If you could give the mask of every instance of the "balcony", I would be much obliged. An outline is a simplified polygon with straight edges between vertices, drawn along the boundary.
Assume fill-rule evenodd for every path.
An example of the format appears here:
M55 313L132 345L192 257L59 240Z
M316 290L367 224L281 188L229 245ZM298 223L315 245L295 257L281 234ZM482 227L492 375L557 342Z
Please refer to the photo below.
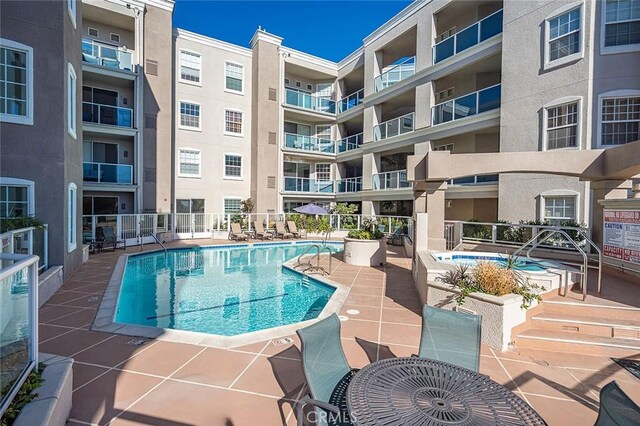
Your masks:
M133 166L131 165L85 162L83 164L83 181L86 182L104 183L119 184L126 184L131 185L133 182Z
M399 189L410 188L411 184L407 180L407 174L406 170L397 170L399 171L394 171L376 174L373 175L373 190L384 190Z
M319 193L334 194L334 182L330 180L326 181L321 181L309 178L291 177L284 177L284 191L287 192L314 193Z
M374 126L374 141L378 141L414 131L414 112L401 116Z
M362 190L362 177L354 177L350 178L346 178L341 180L336 180L336 188L338 193L347 193L358 192Z
M353 108L363 103L364 95L364 89L361 89L356 92L346 97L341 99L338 103L338 112L341 113Z
M415 74L415 56L406 59L400 63L392 66L391 68L385 71L380 75L376 77L374 81L375 91L378 92L399 82Z
M298 134L285 133L285 148L321 154L335 154L335 144L334 140L317 138Z
M502 32L503 11L499 10L466 28L438 43L433 48L434 65L476 45Z
M286 89L285 103L288 105L312 111L320 112L324 113L335 114L335 101L330 99L313 96L306 93L290 89Z
M450 185L474 185L493 184L497 183L499 179L499 175L495 174L496 175L483 175L469 176L460 178L452 179L449 182Z
M465 118L495 109L500 108L501 90L501 85L499 84L439 104L432 107L432 124L433 126Z
M105 105L88 102L83 102L83 122L87 123L91 123L128 128L132 128L133 120L132 121L133 110L128 108L123 108L109 105Z
M342 139L337 142L338 153L346 152L357 149L362 145L363 141L363 133L359 133Z
M127 71L133 71L132 60L132 53L121 49L96 43L91 40L82 39L82 61L90 64L99 65L108 68Z

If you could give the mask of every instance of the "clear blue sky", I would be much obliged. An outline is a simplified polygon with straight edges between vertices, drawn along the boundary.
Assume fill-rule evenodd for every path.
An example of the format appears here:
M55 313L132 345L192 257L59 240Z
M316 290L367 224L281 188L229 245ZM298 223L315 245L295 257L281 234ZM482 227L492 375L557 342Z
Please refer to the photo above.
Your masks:
M337 62L362 45L362 39L405 7L412 2L406 0L378 1L241 1L176 0L174 15L174 26L246 47L259 24L269 32L284 38L283 45Z

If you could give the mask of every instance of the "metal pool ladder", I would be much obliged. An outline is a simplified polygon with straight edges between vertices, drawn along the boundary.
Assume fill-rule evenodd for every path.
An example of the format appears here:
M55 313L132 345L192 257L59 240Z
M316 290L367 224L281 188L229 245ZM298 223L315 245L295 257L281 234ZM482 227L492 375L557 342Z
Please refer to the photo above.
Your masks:
M587 290L588 272L589 268L597 270L598 275L597 290L598 294L601 294L602 267L603 260L601 251L593 241L587 236L585 232L578 230L578 232L584 239L587 245L593 248L597 252L597 257L591 256L584 251L568 233L561 229L546 228L542 230L512 253L511 255L515 257L528 246L532 244L526 253L527 258L531 259L531 252L555 234L559 234L565 238L582 256L584 262L580 263L561 261L560 263L567 265L580 267L580 272L572 272L580 276L580 283L582 291L582 301L586 300ZM568 293L568 277L566 277L564 285L564 296L566 297ZM591 259L597 261L597 266L590 263ZM543 238L539 238L546 234Z
M311 273L318 272L322 273L324 275L331 275L332 269L332 259L333 251L328 245L313 244L305 250L302 254L298 256L297 264L294 269L305 266L307 268L302 270L303 272L307 272ZM329 272L324 267L320 266L320 256L323 251L329 251ZM314 249L316 250L316 254L307 260L303 261L303 257ZM313 265L313 259L317 260L316 261L316 266Z
M157 237L157 236L152 233L149 233L146 235L151 237L164 249L165 260L168 254L167 249L164 245ZM144 239L145 234L141 232L140 237L140 251L143 251Z

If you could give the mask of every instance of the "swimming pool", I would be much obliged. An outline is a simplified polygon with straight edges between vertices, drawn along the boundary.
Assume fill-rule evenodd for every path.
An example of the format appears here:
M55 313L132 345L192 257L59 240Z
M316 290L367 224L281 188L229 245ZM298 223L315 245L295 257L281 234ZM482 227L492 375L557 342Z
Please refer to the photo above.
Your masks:
M300 255L312 242L292 243L258 243L251 245L219 246L184 249L169 249L166 259L163 251L148 254L132 255L128 257L119 295L115 316L115 323L122 323L227 336L232 336L291 324L315 318L320 314L336 289L320 281L283 267L283 263ZM342 244L329 244L334 251L342 251Z
M475 266L480 261L490 261L498 264L502 266L506 266L508 261L508 256L496 253L482 252L448 252L444 253L434 253L432 254L436 260L446 263L460 265L465 264L471 267ZM523 257L517 257L514 267L517 270L529 272L544 272L553 267L558 267L550 262L535 260Z

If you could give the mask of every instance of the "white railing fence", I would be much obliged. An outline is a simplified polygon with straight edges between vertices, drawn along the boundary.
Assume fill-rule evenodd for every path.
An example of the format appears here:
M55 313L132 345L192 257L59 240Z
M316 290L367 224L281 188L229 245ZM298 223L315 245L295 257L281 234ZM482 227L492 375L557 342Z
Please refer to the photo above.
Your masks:
M30 227L12 230L6 232L0 235L0 245L2 253L26 255L38 255L40 265L39 270L43 271L48 268L48 226L45 224L43 229L38 229L34 227Z

